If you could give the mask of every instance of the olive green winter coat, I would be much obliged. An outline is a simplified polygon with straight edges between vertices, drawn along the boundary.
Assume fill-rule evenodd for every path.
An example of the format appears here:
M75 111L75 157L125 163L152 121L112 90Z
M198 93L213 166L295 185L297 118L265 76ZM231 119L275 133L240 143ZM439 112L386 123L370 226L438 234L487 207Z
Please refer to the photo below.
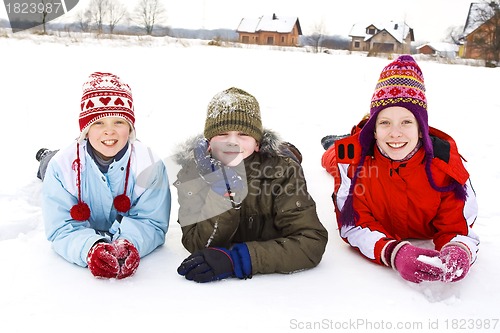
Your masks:
M182 228L182 243L188 251L193 252L210 246L230 248L235 243L246 243L251 258L252 274L265 273L287 273L314 267L321 261L327 242L328 235L326 230L318 219L315 202L309 195L301 166L280 148L280 142L274 133L266 131L259 151L246 158L239 172L246 172L248 193L239 206L234 209L228 197L215 193L197 171L192 152L195 139L187 143L183 148L184 153L177 155L177 161L182 167L174 184L177 188L179 204L179 222Z

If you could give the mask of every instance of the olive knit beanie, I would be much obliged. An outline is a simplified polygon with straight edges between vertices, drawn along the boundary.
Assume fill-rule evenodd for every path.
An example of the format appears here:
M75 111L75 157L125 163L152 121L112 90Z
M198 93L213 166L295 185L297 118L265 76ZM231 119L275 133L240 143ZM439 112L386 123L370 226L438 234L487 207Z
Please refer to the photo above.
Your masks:
M232 87L215 95L208 105L204 134L205 138L209 140L218 134L230 131L240 131L254 138L258 143L262 139L263 131L259 104L255 97L243 90L235 87Z

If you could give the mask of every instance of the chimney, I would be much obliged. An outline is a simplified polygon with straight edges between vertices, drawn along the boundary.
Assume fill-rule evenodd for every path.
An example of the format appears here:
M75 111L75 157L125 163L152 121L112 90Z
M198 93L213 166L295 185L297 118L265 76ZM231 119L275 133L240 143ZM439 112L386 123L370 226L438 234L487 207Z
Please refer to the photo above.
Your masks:
M277 19L277 17L275 13L273 13L273 15L272 19L275 20Z
M394 26L394 30L397 30L398 29L398 25L397 22Z

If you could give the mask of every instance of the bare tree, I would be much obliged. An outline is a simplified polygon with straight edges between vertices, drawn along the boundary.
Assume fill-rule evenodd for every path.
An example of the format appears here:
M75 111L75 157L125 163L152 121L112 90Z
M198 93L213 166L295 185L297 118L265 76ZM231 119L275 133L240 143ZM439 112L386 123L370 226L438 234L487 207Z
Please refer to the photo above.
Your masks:
M320 22L322 23L317 24L314 26L312 35L308 37L308 44L313 46L313 49L315 53L317 53L321 52L323 42L325 33L325 27L324 22Z
M486 1L474 7L475 9L474 13L470 14L466 27L474 26L478 29L472 34L472 38L467 38L467 47L473 48L477 50L481 53L483 59L489 62L493 61L498 64L500 60L500 0L496 0L492 1Z
M140 0L135 11L134 19L137 21L138 25L145 30L146 34L151 35L156 24L160 23L165 17L166 12L164 7L160 0Z
M91 24L99 34L103 32L103 26L107 13L109 0L92 0L89 4L88 9L90 13L91 20Z
M91 19L92 15L91 16L91 12L88 8L83 10L82 10L77 14L76 19L79 27L82 32L89 32L90 30Z
M446 36L444 39L445 42L448 42L453 43L457 45L460 43L460 39L463 32L464 28L463 26L451 26L447 29Z
M112 34L116 26L121 20L127 16L127 10L121 3L116 0L108 0L107 16L107 20L109 28L110 33Z
M59 13L63 13L63 9L60 5L59 1L57 1L57 4L54 4L54 0L38 0L41 2L37 4L37 9L42 9L42 10L38 12L41 14L41 23L43 30L43 34L46 34L47 32L46 26L48 22L57 17Z

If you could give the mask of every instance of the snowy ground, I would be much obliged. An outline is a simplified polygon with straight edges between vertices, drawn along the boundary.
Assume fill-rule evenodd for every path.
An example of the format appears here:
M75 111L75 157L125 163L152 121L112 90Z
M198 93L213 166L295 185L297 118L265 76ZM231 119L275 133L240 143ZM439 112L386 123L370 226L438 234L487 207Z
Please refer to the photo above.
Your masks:
M500 331L500 267L500 207L497 193L500 183L498 128L500 121L500 102L498 98L499 69L443 64L424 60L420 62L426 81L431 124L454 136L463 155L467 160L481 210L474 227L481 238L479 258L465 280L452 284L409 284L394 271L370 263L349 248L338 236L331 198L333 179L321 168L320 161L323 150L319 140L326 134L347 132L367 110L380 71L390 60L347 54L318 54L257 48L231 48L206 46L202 43L158 38L87 39L81 36L62 38L11 34L9 38L0 37L1 61L0 96L2 159L0 166L0 332L111 332L238 331L259 332L321 331L478 332ZM170 227L165 245L143 259L136 275L123 281L94 279L88 270L66 262L54 252L45 237L40 205L41 182L36 178L37 163L34 157L39 147L57 148L65 146L78 135L78 116L82 84L93 71L111 71L131 85L135 101L137 137L166 159L173 182L176 171L169 158L178 143L202 131L207 104L214 94L233 85L247 90L260 101L264 125L277 131L301 150L309 189L317 203L320 218L330 232L330 239L322 262L316 269L289 275L261 275L245 281L231 279L209 284L195 284L176 274L176 267L189 254L180 243L181 231L176 221L178 205L174 186Z

